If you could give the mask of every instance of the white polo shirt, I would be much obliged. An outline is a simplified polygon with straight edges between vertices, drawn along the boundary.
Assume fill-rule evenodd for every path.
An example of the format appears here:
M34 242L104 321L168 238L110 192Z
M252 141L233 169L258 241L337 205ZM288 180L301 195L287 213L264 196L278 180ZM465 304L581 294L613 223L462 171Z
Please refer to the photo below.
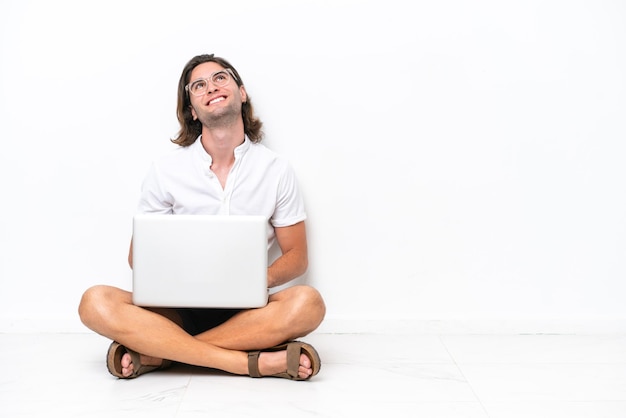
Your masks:
M235 162L229 173L225 187L222 187L216 175L211 171L212 159L203 147L199 137L191 146L178 148L153 162L143 183L138 209L139 213L237 215L264 215L268 220L268 245L272 245L274 238L274 227L290 226L306 219L305 209L294 172L287 160L261 144L252 143L246 136L243 144L235 149Z

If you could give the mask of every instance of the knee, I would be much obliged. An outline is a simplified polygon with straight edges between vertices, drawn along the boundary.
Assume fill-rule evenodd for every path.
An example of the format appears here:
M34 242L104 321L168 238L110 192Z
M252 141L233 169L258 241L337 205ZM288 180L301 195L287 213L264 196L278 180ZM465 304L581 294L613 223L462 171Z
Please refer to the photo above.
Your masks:
M108 303L112 299L107 295L110 293L107 286L98 285L90 288L85 291L80 301L78 309L79 316L82 322L88 327L93 329L93 325L102 321L102 319L108 316L106 312Z
M305 286L303 290L309 309L318 317L320 318L320 323L324 316L325 316L326 308L324 301L320 293L314 288L309 286Z
M319 326L325 316L326 308L324 301L320 293L315 288L308 286L295 286L293 289L295 294L294 297L294 301L297 308L294 312L297 316L299 321L303 322L307 325L305 327L307 332L311 332Z

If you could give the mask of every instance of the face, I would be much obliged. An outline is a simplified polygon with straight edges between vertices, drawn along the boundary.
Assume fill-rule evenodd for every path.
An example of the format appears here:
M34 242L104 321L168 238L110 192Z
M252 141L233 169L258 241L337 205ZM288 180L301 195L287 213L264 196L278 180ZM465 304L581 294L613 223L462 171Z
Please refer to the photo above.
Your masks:
M189 79L190 84L199 79L209 79L207 88L205 93L199 96L189 94L191 105L191 110L194 120L199 119L204 126L211 127L223 126L241 116L241 106L247 99L247 95L243 86L239 87L232 76L227 84L223 86L217 86L210 81L211 75L216 72L225 69L216 62L207 62L198 65L192 71Z

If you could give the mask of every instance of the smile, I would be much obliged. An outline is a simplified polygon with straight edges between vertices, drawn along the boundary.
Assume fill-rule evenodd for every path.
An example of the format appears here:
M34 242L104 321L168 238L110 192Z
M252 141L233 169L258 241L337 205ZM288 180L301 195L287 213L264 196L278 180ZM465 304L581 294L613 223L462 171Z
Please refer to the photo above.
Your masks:
M226 99L223 97L218 97L214 99L209 102L208 104L211 105L222 101Z

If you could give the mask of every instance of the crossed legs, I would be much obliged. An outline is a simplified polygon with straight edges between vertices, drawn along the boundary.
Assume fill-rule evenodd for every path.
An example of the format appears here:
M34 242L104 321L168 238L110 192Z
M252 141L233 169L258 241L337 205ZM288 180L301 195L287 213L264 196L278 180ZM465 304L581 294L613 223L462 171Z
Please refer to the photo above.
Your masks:
M324 302L316 290L308 286L294 286L271 295L267 307L241 311L222 324L194 337L183 330L181 320L176 311L165 309L151 310L133 305L131 293L118 288L107 286L94 286L85 292L80 303L79 312L82 321L88 328L141 354L147 362L158 364L162 358L192 365L214 368L241 375L248 374L248 362L247 351L265 349L308 334L318 327L325 314ZM287 369L285 352L262 353L259 359L259 371L264 375L283 372ZM305 377L311 373L310 363L306 355L301 355L300 376ZM125 357L121 364L132 371L129 358Z

